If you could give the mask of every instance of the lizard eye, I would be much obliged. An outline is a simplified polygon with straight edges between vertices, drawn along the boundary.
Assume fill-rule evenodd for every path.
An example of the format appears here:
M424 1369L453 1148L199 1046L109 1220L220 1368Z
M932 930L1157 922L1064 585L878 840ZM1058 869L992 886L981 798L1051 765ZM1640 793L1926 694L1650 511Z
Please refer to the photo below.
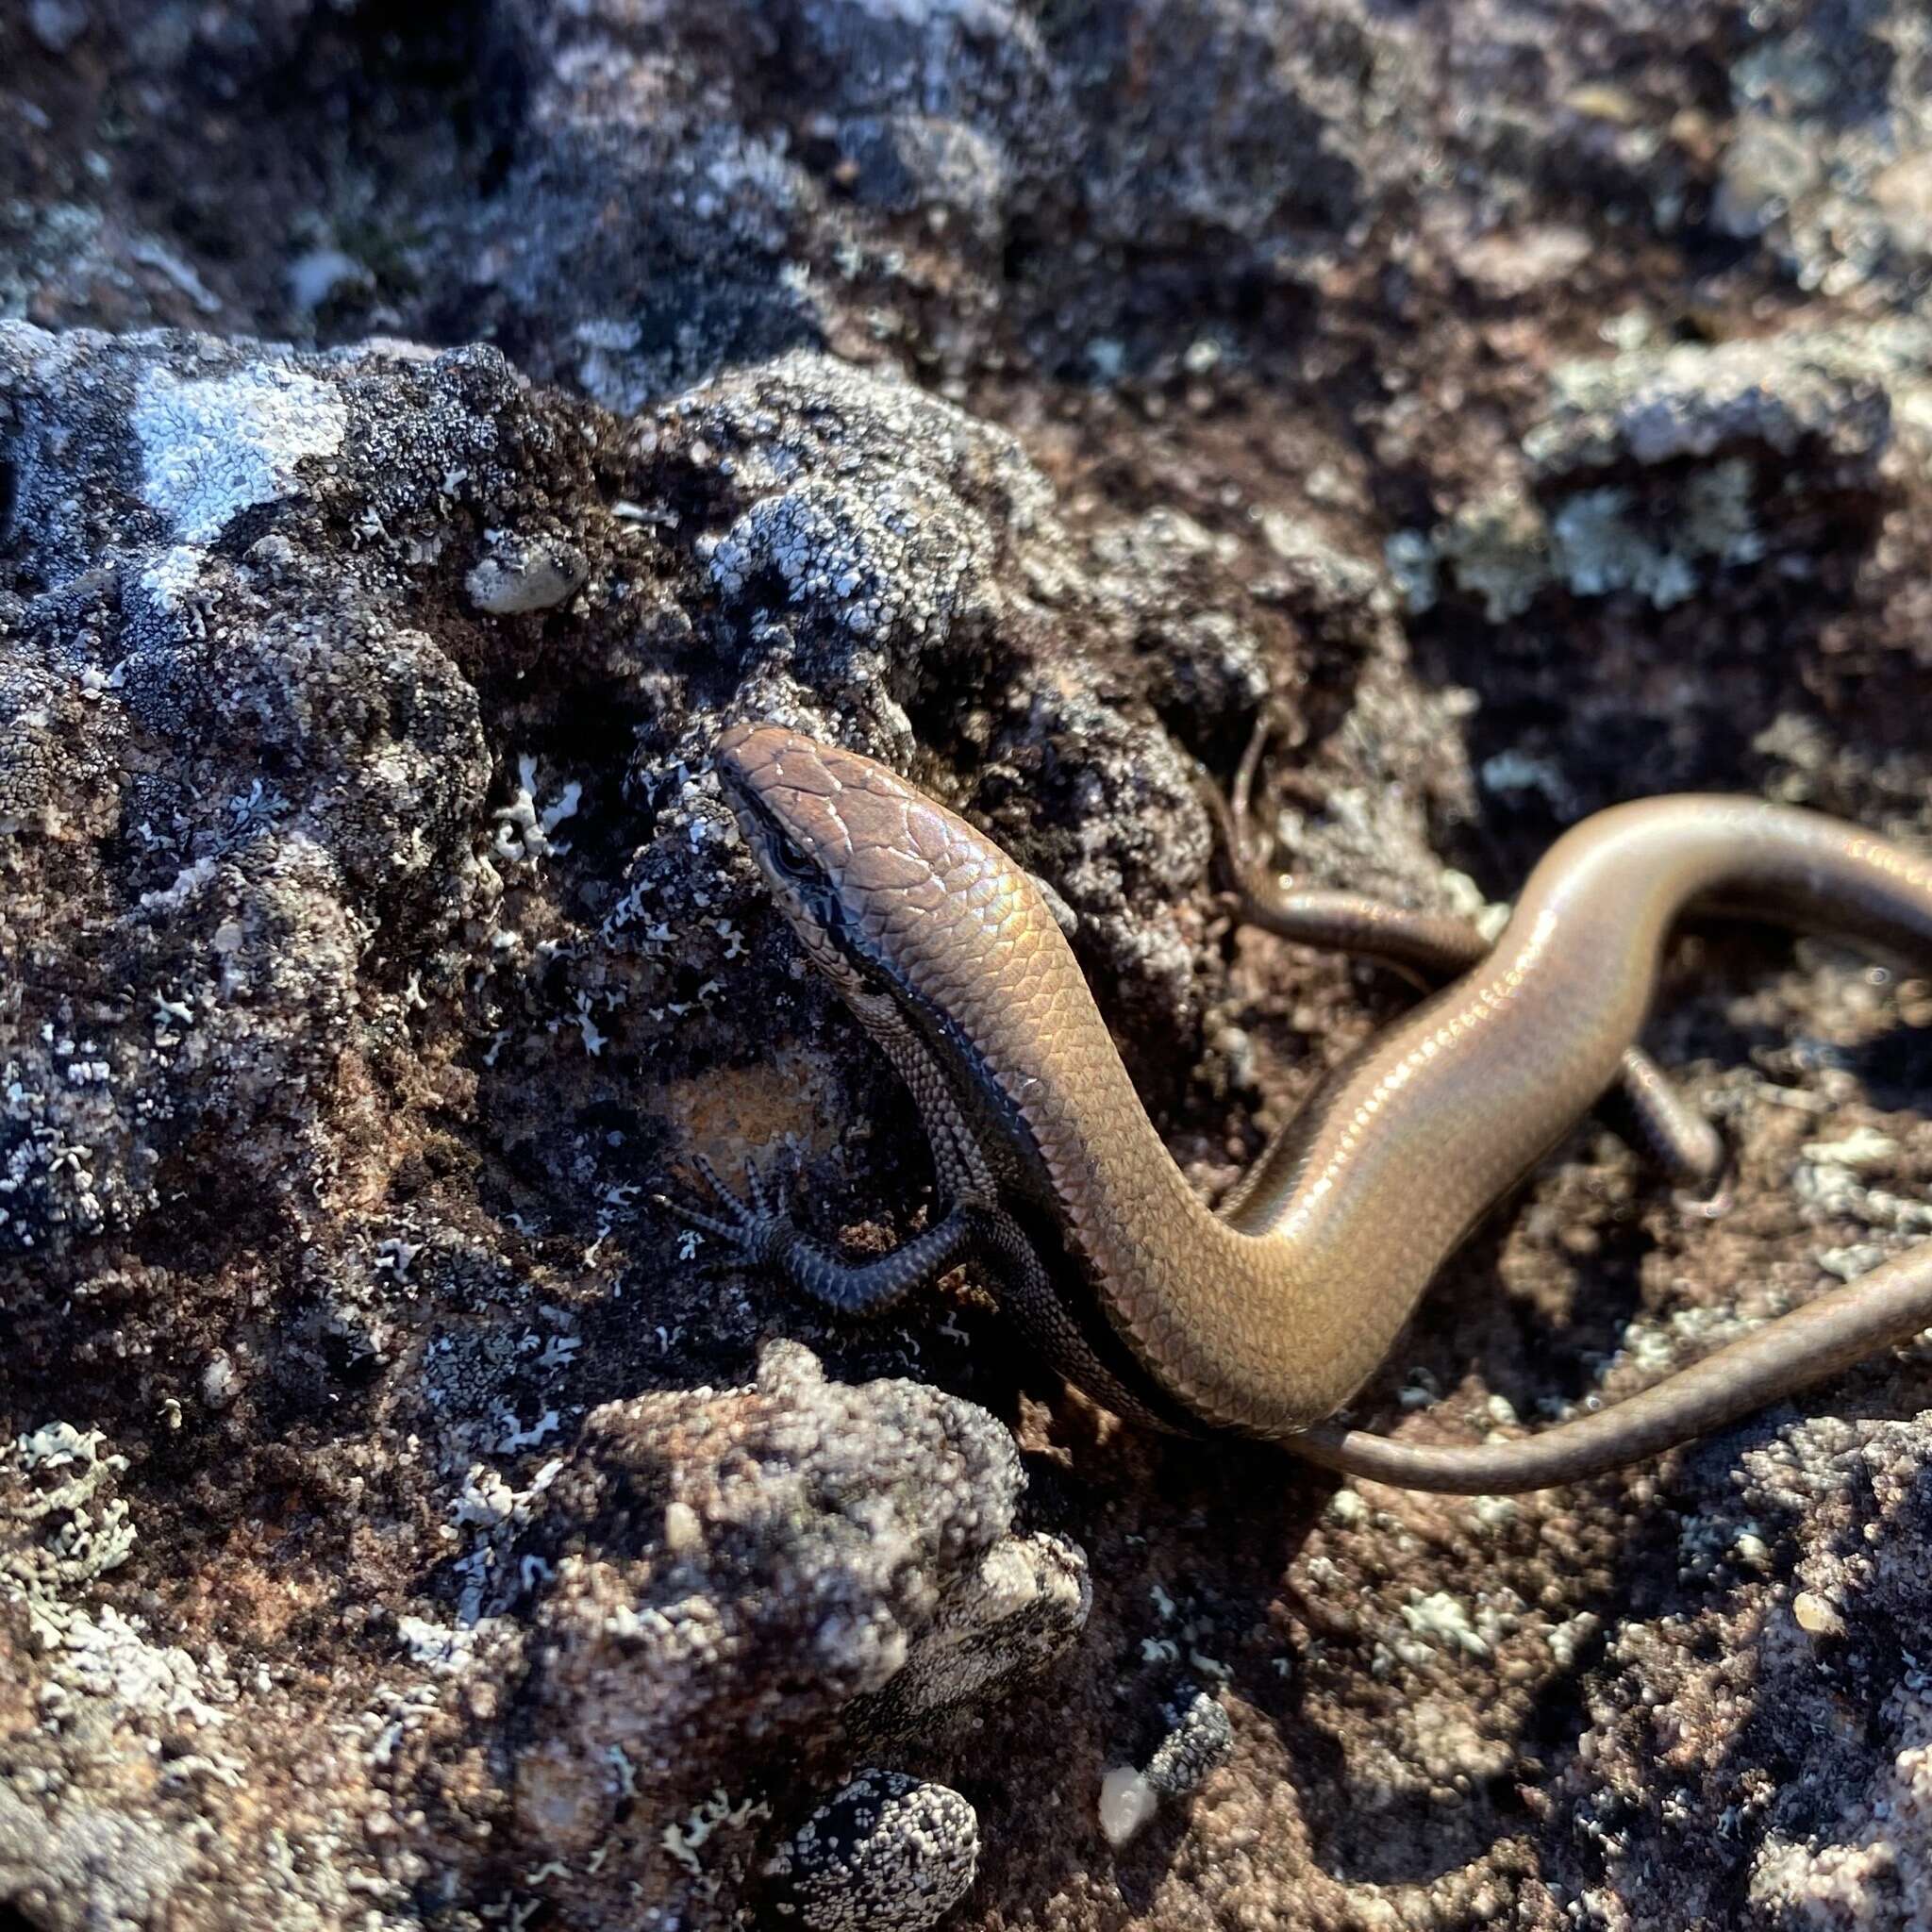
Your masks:
M779 870L794 879L808 880L816 876L815 870L803 849L783 832L774 832L771 837L769 848L774 862Z

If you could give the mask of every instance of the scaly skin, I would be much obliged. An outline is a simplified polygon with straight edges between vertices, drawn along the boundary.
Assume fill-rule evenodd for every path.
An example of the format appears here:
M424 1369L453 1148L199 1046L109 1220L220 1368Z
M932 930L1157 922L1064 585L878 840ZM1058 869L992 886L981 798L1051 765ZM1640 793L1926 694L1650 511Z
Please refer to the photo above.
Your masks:
M1268 735L1265 718L1253 736L1229 801L1211 786L1203 785L1204 799L1216 818L1231 868L1241 920L1293 942L1377 960L1426 988L1434 988L1482 964L1492 946L1473 923L1451 915L1414 911L1354 892L1302 887L1269 872L1255 850L1248 805L1254 768ZM1624 1105L1652 1156L1685 1186L1711 1196L1725 1168L1726 1152L1716 1130L1684 1099L1643 1051L1632 1043L1622 1055L1621 1084ZM1223 1204L1222 1217L1245 1225L1241 1210L1251 1196L1265 1192L1266 1170L1257 1164L1235 1200Z
M1488 955L1333 1076L1268 1155L1232 1219L1217 1218L1197 1200L1152 1127L1059 928L1025 874L982 834L878 764L776 726L731 729L719 743L720 769L754 855L805 947L874 1031L891 1026L899 1070L950 1095L942 1131L1000 1191L969 1208L998 1218L996 1251L1042 1223L1058 1230L1068 1266L1017 1270L1058 1306L1018 1309L1078 1380L1081 1346L1141 1410L1274 1440L1329 1465L1415 1487L1496 1491L1566 1481L1657 1452L1932 1324L1932 1242L1716 1354L1639 1397L1528 1440L1474 1450L1411 1448L1318 1424L1348 1400L1382 1360L1434 1273L1483 1214L1616 1080L1647 1010L1662 943L1680 911L1710 897L1932 959L1932 862L1824 816L1746 800L1686 795L1613 808L1567 833L1533 873L1507 926ZM849 1308L859 1300L826 1291L818 1254L807 1288ZM783 1266L768 1231L744 1241Z

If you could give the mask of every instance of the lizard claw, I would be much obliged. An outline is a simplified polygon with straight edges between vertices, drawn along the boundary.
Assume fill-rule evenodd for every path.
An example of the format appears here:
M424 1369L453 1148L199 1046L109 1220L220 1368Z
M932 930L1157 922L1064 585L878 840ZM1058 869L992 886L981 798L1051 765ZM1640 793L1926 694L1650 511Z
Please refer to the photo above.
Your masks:
M693 1153L689 1159L717 1206L716 1212L663 1191L653 1195L654 1203L683 1224L722 1242L733 1253L733 1259L724 1265L768 1265L795 1234L789 1213L789 1191L782 1173L769 1184L751 1157L744 1161L745 1190L742 1196L726 1185L709 1160L703 1154Z

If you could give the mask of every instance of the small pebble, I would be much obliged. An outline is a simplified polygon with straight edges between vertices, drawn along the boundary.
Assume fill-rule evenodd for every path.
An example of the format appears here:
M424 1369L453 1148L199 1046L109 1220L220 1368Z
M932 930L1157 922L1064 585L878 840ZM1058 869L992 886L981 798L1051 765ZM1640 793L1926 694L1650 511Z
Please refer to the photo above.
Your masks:
M200 1381L201 1398L209 1408L219 1410L226 1408L234 1402L238 1391L238 1376L232 1358L224 1351L216 1351L205 1365Z
M1130 1765L1110 1769L1103 1775L1098 1805L1098 1818L1101 1830L1112 1846L1122 1846L1140 1831L1158 1808L1158 1794L1141 1773Z
M1802 1591L1793 1597L1791 1607L1794 1619L1802 1629L1813 1636L1841 1635L1845 1626L1841 1615L1828 1600L1810 1591Z
M500 616L525 614L558 606L573 594L585 581L589 572L583 558L564 545L508 539L501 541L471 568L464 582L473 606L489 614Z
M664 1540L667 1549L674 1554L686 1554L702 1546L704 1540L702 1524L695 1510L688 1503L675 1501L666 1506L664 1521Z

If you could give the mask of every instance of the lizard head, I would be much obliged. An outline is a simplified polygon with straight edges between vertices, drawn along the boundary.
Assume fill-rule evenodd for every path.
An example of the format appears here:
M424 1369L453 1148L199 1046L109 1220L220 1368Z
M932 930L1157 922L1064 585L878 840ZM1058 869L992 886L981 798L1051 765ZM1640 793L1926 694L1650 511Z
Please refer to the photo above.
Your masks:
M919 1008L957 1011L976 987L996 978L989 962L1041 921L1059 938L1030 880L990 840L885 767L858 754L822 743L786 727L763 724L733 726L718 741L718 770L744 840L774 899L812 960L855 1005L887 991Z

